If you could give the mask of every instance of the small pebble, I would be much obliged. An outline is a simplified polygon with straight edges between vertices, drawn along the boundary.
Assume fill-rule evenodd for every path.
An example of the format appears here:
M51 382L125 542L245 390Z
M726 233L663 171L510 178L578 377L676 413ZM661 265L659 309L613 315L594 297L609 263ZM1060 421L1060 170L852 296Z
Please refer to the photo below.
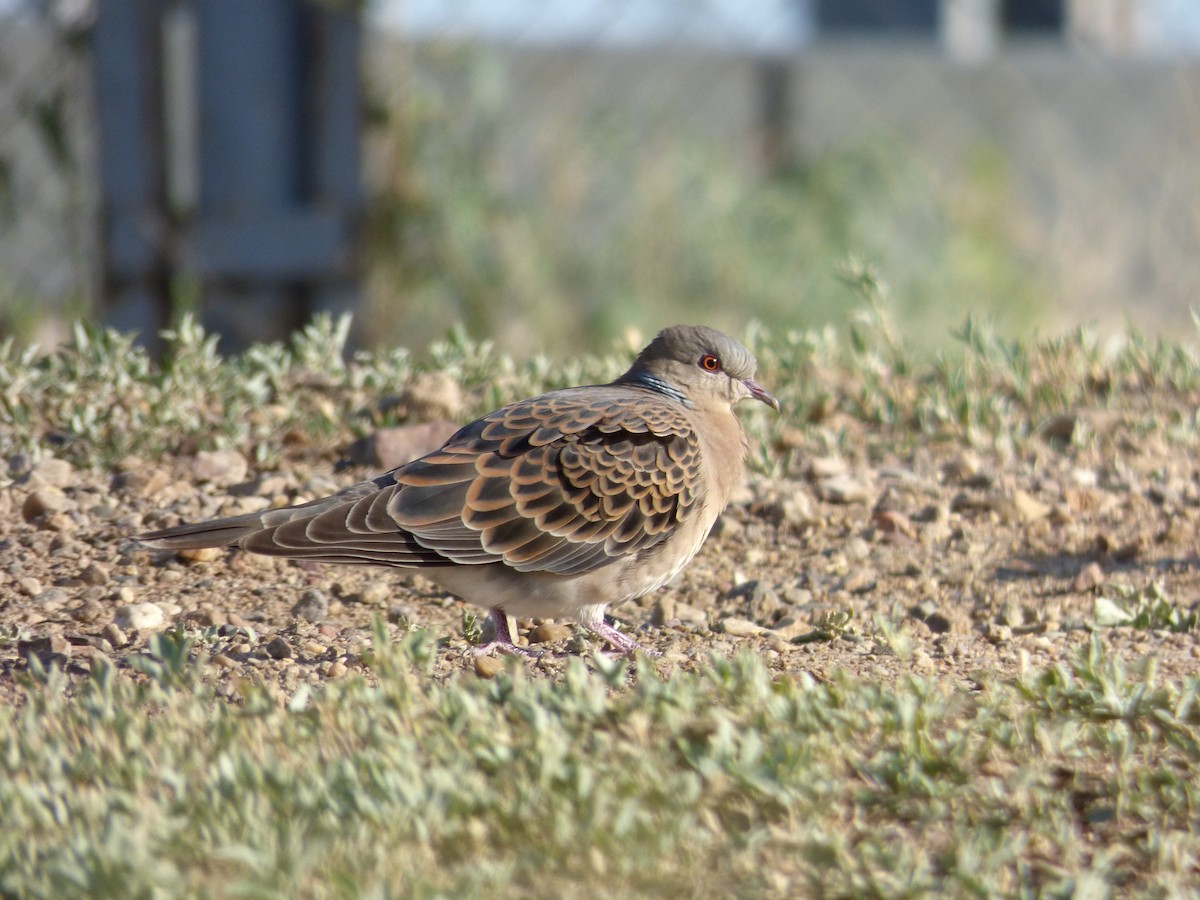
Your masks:
M114 477L112 483L112 491L128 493L145 498L149 498L160 492L170 484L172 480L166 472L160 469L133 469L117 473Z
M196 612L194 619L198 624L211 627L218 627L227 624L228 618L224 610L216 609L203 609Z
M1025 491L1019 490L1012 495L1012 504L1020 521L1027 524L1034 522L1046 517L1050 513L1050 508Z
M85 567L80 573L79 578L86 584L95 586L107 584L110 576L107 570L103 565L96 563L92 563Z
M54 654L66 657L71 656L72 646L65 636L59 633L18 641L18 652L21 656L28 657L32 655L45 656Z
M198 481L209 482L216 486L225 487L244 481L248 472L248 463L240 453L234 450L222 450L218 451L202 451L197 454L193 467L193 474Z
M291 616L315 623L321 622L326 618L329 612L329 601L324 593L316 589L310 589L305 591L291 609Z
M42 583L37 578L26 576L17 579L17 586L20 591L27 596L34 597L43 591Z
M529 639L530 643L546 643L565 640L573 634L572 629L568 626L558 623L544 622L539 624L530 632Z
M44 484L58 488L70 487L76 480L75 468L68 461L52 458L46 458L37 462L30 471L31 476Z
M153 630L164 626L166 618L162 607L154 603L144 602L121 606L117 611L114 621L119 628L138 631Z
M776 523L797 528L801 528L818 522L820 517L815 504L807 489L800 485L790 485L782 489L778 498L763 509L764 515Z
M388 622L404 628L409 628L416 617L414 608L408 604L393 605L388 609L387 618Z
M1087 592L1103 584L1105 580L1105 575L1103 569L1098 562L1092 561L1082 568L1074 580L1073 589L1077 592Z
M856 536L846 542L844 549L847 558L853 561L860 562L868 558L871 553L871 548L869 543L861 537Z
M284 638L276 636L263 647L268 656L274 659L283 659L292 657L292 648Z
M501 673L504 668L502 660L490 655L475 656L474 665L474 669L477 675L486 679L490 679Z
M189 562L195 563L215 561L224 555L224 548L220 547L205 547L203 548L190 548L179 550L176 555L182 559Z
M988 641L995 645L1011 642L1013 637L1012 627L1001 624L989 624L986 629L985 636Z
M464 401L462 388L451 375L438 371L417 374L402 391L397 402L403 406L410 417L426 422L439 418L456 421L461 413Z
M660 626L673 619L676 618L676 599L670 594L664 594L657 599L652 610L650 620L653 625Z
M849 474L832 477L819 482L815 486L816 491L821 498L827 502L839 504L851 504L865 501L870 497L869 488Z
M935 665L932 659L927 652L919 648L915 648L912 652L910 657L913 669L920 674L931 675L935 673Z
M325 664L322 668L323 674L329 678L337 678L345 675L348 670L346 665L342 660L338 659Z
M22 506L22 516L28 522L50 514L61 512L74 508L74 503L60 488L49 485L44 485L36 488L28 494Z
M722 629L728 635L740 637L747 637L757 635L762 633L766 630L757 624L749 620L737 617L730 617L720 621Z
M415 459L440 447L459 427L454 421L442 418L433 421L381 429L351 445L348 454L354 464L386 469L391 469Z
M96 623L111 618L111 611L108 606L93 599L87 599L84 603L74 609L70 610L71 617L76 621L88 623Z
M56 587L39 591L33 598L33 602L40 608L44 610L49 610L63 607L69 601L69 595L65 590Z
M950 482L958 482L963 481L977 474L981 467L981 462L976 454L970 451L966 451L943 464L941 468L943 477Z
M847 470L847 466L844 460L839 457L815 457L808 464L805 470L805 474L810 480L817 481L828 479L845 474Z
M358 601L368 605L381 606L385 605L392 599L394 592L392 586L383 580L370 582L358 595Z

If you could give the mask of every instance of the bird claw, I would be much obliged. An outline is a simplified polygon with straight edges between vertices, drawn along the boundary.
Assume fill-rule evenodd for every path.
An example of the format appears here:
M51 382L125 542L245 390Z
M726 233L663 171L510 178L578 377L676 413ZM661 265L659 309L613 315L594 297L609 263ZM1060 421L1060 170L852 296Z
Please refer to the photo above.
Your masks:
M542 651L536 651L518 646L514 641L509 627L507 614L501 607L494 607L488 613L493 626L494 636L490 641L472 650L474 656L478 657L498 652L508 655L532 659L539 659L544 655Z
M471 651L475 657L485 656L497 652L512 656L533 659L543 658L544 652L521 647L510 641L495 639L485 644L478 646Z
M661 653L641 645L634 639L618 631L602 619L599 623L586 625L591 632L605 640L614 650L614 656L630 656L638 650L652 658L660 657Z
M529 659L539 659L546 655L544 651L533 650L519 646L514 641L508 623L507 615L502 608L494 608L489 611L495 634L490 641L475 648L472 652L475 657L487 655L497 652ZM587 629L610 645L613 657L631 656L638 650L651 658L661 658L661 652L641 645L633 638L620 632L602 619L598 622L585 625Z

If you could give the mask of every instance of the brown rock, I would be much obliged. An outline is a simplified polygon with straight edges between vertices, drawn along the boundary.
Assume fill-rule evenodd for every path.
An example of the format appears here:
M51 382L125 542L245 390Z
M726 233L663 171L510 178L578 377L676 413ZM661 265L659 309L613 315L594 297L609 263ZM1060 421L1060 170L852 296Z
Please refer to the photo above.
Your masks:
M246 459L237 450L222 450L218 451L201 451L197 453L193 467L193 474L197 480L218 486L225 487L245 481L249 468Z
M730 617L720 621L721 630L728 635L739 637L748 637L767 633L767 629L749 620L737 617Z
M438 449L460 427L448 419L439 419L432 422L381 429L351 445L347 455L353 464L378 468L391 469Z
M453 377L443 372L427 372L416 375L402 391L398 399L399 404L404 406L409 416L424 421L428 421L439 418L448 419L457 419L462 412L463 404L462 389Z
M1072 589L1077 592L1087 592L1103 584L1105 579L1105 574L1098 562L1092 561L1082 568L1074 580Z
M193 621L201 626L208 627L218 627L228 623L228 618L224 610L211 608L206 608L194 611L188 615L189 620Z
M148 631L166 627L166 617L161 606L153 603L145 602L125 605L118 609L114 621L118 628L140 631Z
M30 576L24 576L18 578L16 582L18 588L24 595L33 597L42 592L43 588L42 584L37 578Z
M64 512L52 512L40 518L39 523L42 528L51 531L63 533L73 531L78 528L78 524L71 516Z
M502 672L504 667L502 660L493 656L485 655L475 656L474 665L474 670L479 677L487 679L492 679Z
M805 440L805 433L802 429L786 426L781 428L775 440L775 445L778 450L782 451L799 449L804 446Z
M293 654L292 648L284 638L277 636L265 645L264 649L268 656L274 659L282 659L291 658Z
M866 501L870 495L867 486L850 475L846 474L832 477L818 482L815 486L816 493L825 501L838 504L851 504Z
M1011 626L1002 624L989 623L986 627L984 635L987 640L993 644L999 644L1011 642L1013 638L1013 631Z
M47 458L39 461L32 468L30 474L32 479L44 485L62 488L71 486L76 480L75 468L67 461L54 458Z
M539 623L530 633L529 638L530 643L546 643L565 640L572 635L572 629L568 626L562 624L550 622Z
M106 568L102 564L96 563L92 563L85 567L80 573L79 578L86 584L96 586L107 584L109 581L109 574Z
M1046 439L1069 444L1076 432L1080 419L1076 413L1064 413L1053 416L1041 425L1040 432Z
M847 474L847 464L839 457L817 457L810 460L804 471L805 476L812 481L820 481Z
M343 660L337 659L327 663L322 667L322 671L325 676L329 678L338 678L343 676L347 673L348 668Z
M652 625L661 626L672 619L676 618L676 600L670 593L659 596L652 609L650 620Z
M795 528L802 528L820 521L814 502L806 488L800 485L784 483L778 486L775 498L763 504L760 509L762 516L777 525L786 525Z
M1017 518L1022 522L1028 524L1046 517L1050 513L1050 508L1025 491L1017 490L1013 495L1011 499Z
M118 472L114 477L112 483L112 490L119 492L125 492L138 496L146 498L152 497L170 484L171 478L164 470L156 468L148 469L134 469Z
M203 548L191 548L180 550L176 553L179 558L192 563L199 563L215 561L223 556L224 552L224 548L218 547L207 547Z
M30 522L53 513L63 512L74 508L75 504L60 488L50 485L43 485L35 488L28 494L22 506L22 515L25 520Z
M324 593L316 589L308 589L303 592L300 598L291 608L291 615L304 620L315 623L323 622L329 616L329 601Z
M915 538L916 532L912 522L902 512L891 510L883 510L875 513L872 519L873 523L882 533L901 536L911 539Z
M69 657L72 651L72 646L65 636L59 633L25 640L18 641L18 654L25 658L35 655L45 661L58 657L64 660Z

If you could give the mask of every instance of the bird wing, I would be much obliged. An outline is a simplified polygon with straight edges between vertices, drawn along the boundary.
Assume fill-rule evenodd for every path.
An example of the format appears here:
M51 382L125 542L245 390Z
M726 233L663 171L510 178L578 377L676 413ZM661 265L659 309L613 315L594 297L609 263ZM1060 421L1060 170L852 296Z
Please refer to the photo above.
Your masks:
M251 551L331 562L409 566L503 563L518 571L572 575L591 571L659 544L703 505L700 446L685 406L649 391L621 386L598 386L557 391L507 406L464 427L441 449L375 479L376 489L331 505L322 503L313 511L241 537L239 544Z

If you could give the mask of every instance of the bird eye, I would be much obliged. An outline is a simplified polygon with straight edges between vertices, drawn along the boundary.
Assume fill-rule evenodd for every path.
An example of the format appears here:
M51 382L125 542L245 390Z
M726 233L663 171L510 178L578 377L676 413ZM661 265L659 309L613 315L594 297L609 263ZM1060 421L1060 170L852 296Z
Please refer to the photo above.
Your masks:
M706 371L715 373L721 370L721 362L716 356L709 354L702 356L699 362L700 367Z

